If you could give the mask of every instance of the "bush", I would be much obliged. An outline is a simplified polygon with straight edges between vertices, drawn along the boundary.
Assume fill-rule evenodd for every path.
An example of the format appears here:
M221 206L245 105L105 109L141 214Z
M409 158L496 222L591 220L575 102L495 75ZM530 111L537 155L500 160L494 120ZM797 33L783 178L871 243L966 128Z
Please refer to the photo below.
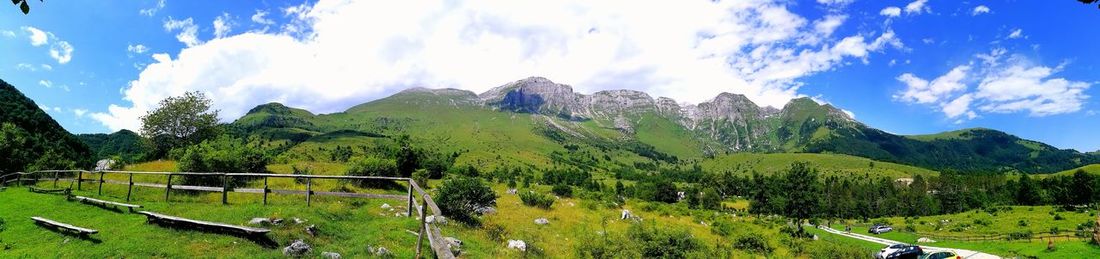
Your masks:
M561 197L572 197L573 191L572 187L568 185L562 184L557 184L552 187L552 193Z
M304 164L300 166L298 165L292 165L292 174L297 175L312 175L312 167L307 164ZM295 178L295 182L299 183L300 184L305 184L306 182L306 178Z
M3 232L5 229L5 222L3 218L0 218L0 232Z
M1033 237L1033 233L1030 231L1022 231L1018 232L1012 232L1008 234L1006 238L1008 241L1019 240L1030 239Z
M509 234L504 227L500 225L491 223L485 223L482 227L490 240L497 242L503 242Z
M241 140L223 136L216 139L204 141L199 144L182 149L177 169L182 172L207 172L230 173L261 173L266 172L266 166L270 160L259 148L247 144ZM211 186L218 187L223 185L222 177L212 176L187 175L182 177L182 183L186 185ZM248 180L239 176L228 179L230 187L243 185Z
M733 247L737 249L747 251L751 253L755 253L767 255L774 251L774 249L763 236L752 234L747 234L739 237L733 242Z
M700 242L694 238L688 230L680 228L669 228L672 226L666 226L658 227L653 224L634 224L627 230L627 236L634 242L640 246L642 258L685 258L687 254L703 248Z
M1021 227L1025 227L1028 226L1028 222L1024 220L1019 220L1017 225Z
M418 169L412 173L411 177L422 189L426 189L429 188L429 184L428 179L429 179L431 175L430 171L429 171L425 169Z
M366 176L389 177L398 177L397 163L393 160L371 156L369 157L360 157L354 158L350 161L344 174L351 176ZM354 180L353 182L360 187L371 188L381 188L395 184L391 181L379 180Z
M479 179L462 177L446 179L439 188L436 201L443 214L458 221L473 225L478 223L476 216L479 208L495 206L497 197L494 191L486 184Z
M546 209L550 209L555 200L554 198L548 195L543 194L530 191L520 192L519 196L524 205Z
M1064 220L1065 218L1060 214L1055 214L1054 216L1054 220Z

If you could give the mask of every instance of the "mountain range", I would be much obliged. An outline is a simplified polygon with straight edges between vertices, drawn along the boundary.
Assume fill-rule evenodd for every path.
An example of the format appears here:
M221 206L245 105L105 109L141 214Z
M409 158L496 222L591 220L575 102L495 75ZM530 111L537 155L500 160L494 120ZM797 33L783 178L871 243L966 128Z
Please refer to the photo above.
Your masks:
M845 154L945 171L970 172L1055 172L1099 162L1099 155L1062 149L990 129L974 128L929 135L902 136L869 127L829 104L820 104L809 98L795 98L781 108L761 107L743 95L723 93L708 101L697 104L682 104L665 97L654 98L644 92L629 90L600 91L588 95L575 92L572 87L539 77L530 77L499 86L480 94L464 90L412 88L384 98L352 107L344 112L320 115L274 103L257 106L231 125L243 134L276 141L287 151L303 150L297 146L323 148L318 142L351 144L375 141L387 135L408 134L440 149L453 152L462 151L469 162L485 164L513 161L528 164L550 164L547 154L571 146L587 146L605 153L627 156L626 160L646 159L668 161L711 158L718 155L741 152L771 153L792 152ZM308 152L297 152L298 156L309 156Z

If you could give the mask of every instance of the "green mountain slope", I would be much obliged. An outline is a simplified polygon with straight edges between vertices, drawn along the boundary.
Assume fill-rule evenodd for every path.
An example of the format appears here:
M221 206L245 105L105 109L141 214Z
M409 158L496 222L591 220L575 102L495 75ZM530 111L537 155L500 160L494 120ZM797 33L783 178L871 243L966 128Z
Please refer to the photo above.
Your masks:
M794 99L781 109L757 106L742 95L724 93L707 102L682 107L673 100L665 98L654 99L642 92L623 90L603 91L588 95L575 93L570 86L557 84L543 78L528 78L507 84L479 95L463 90L413 88L389 97L358 105L340 113L318 115L274 103L259 106L232 124L244 134L258 136L301 157L307 157L306 150L326 151L342 145L329 141L314 146L311 142L322 143L317 137L334 131L349 130L370 135L343 138L363 138L354 150L365 153L373 145L387 145L388 136L408 134L420 143L446 153L455 153L460 163L488 166L517 163L534 166L552 166L561 154L572 153L608 164L630 164L634 162L697 160L745 152L792 152L844 154L944 171L971 172L1054 172L1100 162L1100 156L1056 148L990 129L973 129L918 136L899 136L869 127L853 119L838 108L806 98ZM294 148L302 143L311 148Z
M142 159L141 156L148 152L148 148L143 144L140 136L136 133L132 131L123 129L117 132L109 134L78 134L77 137L88 146L93 153L95 159L105 159L117 156L126 161L136 161Z
M30 169L54 169L85 168L90 166L92 162L90 149L82 142L63 128L47 114L32 100L25 96L13 86L4 81L0 80L0 126L0 173L19 171Z

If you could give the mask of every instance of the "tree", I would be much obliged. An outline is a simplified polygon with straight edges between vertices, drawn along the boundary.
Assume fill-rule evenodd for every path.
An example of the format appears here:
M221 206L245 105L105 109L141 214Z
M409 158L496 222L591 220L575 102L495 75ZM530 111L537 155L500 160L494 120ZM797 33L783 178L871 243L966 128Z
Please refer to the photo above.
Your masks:
M475 226L478 222L476 216L480 214L481 208L490 207L495 206L497 197L494 191L485 183L479 179L468 177L456 177L445 180L439 188L436 201L443 214L456 220Z
M1088 204L1092 202L1093 195L1095 191L1095 185L1094 177L1081 169L1078 169L1074 174L1072 180L1073 199L1075 204L1079 205Z
M1029 175L1025 173L1021 177L1018 184L1018 188L1015 194L1015 199L1018 205L1036 205L1040 203L1040 198L1038 190L1036 184L1031 180Z
M788 198L785 211L796 220L800 233L803 233L802 224L803 220L811 218L817 215L817 210L821 204L819 199L821 187L818 178L818 172L814 169L804 162L795 162L790 168L784 178L785 185Z
M218 135L218 110L211 110L211 101L202 92L186 92L183 96L170 97L161 101L158 106L141 117L142 125L140 134L150 140L153 147L153 157L161 158L170 150L199 143L205 140L210 139Z
M368 157L363 157L353 158L346 169L345 174L351 176L365 176L388 177L398 177L397 165L394 160L390 159L381 158L373 156ZM354 181L358 186L370 188L379 188L387 186L392 183L391 181L371 180L360 180Z
M1089 5L1096 3L1096 2L1100 2L1100 0L1076 0L1084 4ZM1100 6L1097 7L1100 8Z
M410 143L410 137L407 135L401 135L396 138L399 148L396 158L396 160L398 171L402 176L408 176L420 166L419 152L412 147Z
M30 8L28 2L28 0L12 0L13 4L17 6L20 10L20 11L26 15L29 14ZM44 0L40 0L40 2L44 2Z
M271 161L264 152L257 147L250 145L242 140L223 136L216 139L208 140L196 145L184 149L177 165L177 170L185 172L207 172L230 173L266 173L266 165ZM220 177L188 175L183 177L183 183L189 185L212 186L216 187L224 184ZM231 187L244 184L247 179L240 177L229 178Z

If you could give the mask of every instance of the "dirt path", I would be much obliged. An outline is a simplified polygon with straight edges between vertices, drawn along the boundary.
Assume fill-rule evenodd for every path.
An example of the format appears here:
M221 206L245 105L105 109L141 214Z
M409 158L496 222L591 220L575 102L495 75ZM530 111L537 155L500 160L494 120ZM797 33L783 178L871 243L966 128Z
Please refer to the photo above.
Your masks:
M944 251L951 251L964 258L971 259L996 259L1001 257L994 255L975 251L951 248L944 248L921 245L919 246L927 252ZM885 245L890 245L900 243L896 241L859 234L847 233L824 226L819 227L828 232L839 235L871 242L879 243Z

